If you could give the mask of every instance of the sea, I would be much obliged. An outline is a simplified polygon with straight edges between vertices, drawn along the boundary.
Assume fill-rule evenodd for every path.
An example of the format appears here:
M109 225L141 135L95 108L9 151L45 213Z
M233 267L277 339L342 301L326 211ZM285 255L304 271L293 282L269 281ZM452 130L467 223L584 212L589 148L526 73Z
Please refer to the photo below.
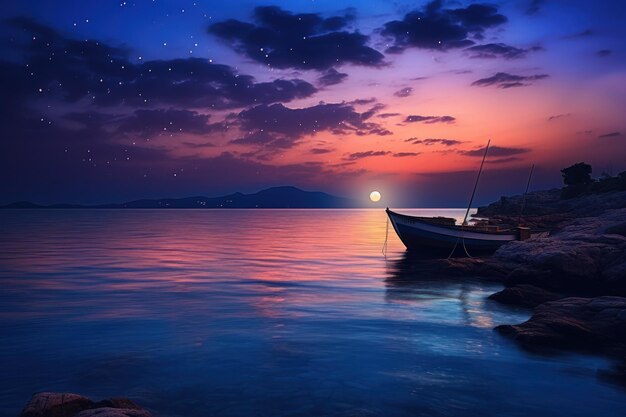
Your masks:
M610 383L601 376L612 364L605 358L569 353L530 353L492 330L498 325L524 322L532 311L500 305L486 298L502 288L498 283L420 272L390 227L386 255L382 252L388 226L384 209L346 210L190 210L4 210L0 211L0 417L15 417L35 391L74 392L94 398L129 397L157 417L258 416L458 416L478 417L505 416L622 417L626 415L626 389ZM464 209L403 210L410 214L462 218Z

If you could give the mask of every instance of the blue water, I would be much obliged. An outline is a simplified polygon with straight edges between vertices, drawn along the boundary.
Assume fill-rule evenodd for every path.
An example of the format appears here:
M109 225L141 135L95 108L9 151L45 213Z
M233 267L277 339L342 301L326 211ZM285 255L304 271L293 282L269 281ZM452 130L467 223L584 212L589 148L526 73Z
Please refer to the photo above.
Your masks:
M385 237L385 213L381 210L104 210L12 211L0 211L0 416L16 416L31 394L38 391L77 392L96 399L127 395L159 416L601 416L626 416L626 391L599 379L596 372L610 365L603 359L569 354L542 356L529 354L491 330L498 324L521 322L528 318L528 311L507 308L485 299L501 287L497 284L416 273L392 230L386 260L380 253ZM421 211L425 215L462 216L462 211Z

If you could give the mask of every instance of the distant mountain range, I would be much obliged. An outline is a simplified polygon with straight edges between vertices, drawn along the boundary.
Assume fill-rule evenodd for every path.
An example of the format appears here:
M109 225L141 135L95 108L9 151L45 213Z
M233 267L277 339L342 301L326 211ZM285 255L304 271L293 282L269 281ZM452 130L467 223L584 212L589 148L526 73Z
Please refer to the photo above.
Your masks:
M56 204L50 205L41 205L30 202L17 202L0 207L6 209L70 209L91 208L114 209L132 208L141 209L172 208L176 209L199 208L320 208L347 208L360 206L357 201L320 192L309 192L290 186L282 186L267 189L251 194L236 193L220 197L205 197L201 196L195 197L136 200L118 204L114 203L97 205Z

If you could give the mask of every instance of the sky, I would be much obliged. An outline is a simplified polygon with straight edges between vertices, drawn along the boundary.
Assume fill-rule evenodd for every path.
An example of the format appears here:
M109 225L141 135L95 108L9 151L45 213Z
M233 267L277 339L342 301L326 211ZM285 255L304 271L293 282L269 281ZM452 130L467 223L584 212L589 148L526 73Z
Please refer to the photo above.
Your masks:
M146 198L223 195L238 191L248 193L272 186L289 185L364 200L373 189L382 192L381 204L393 207L461 207L466 205L488 139L492 141L475 202L480 204L523 191L531 164L536 164L531 190L561 186L560 169L581 161L592 164L594 177L626 171L626 3L617 0L413 1L386 0L178 1L7 1L0 11L0 204L24 200L46 204L62 202L92 204Z

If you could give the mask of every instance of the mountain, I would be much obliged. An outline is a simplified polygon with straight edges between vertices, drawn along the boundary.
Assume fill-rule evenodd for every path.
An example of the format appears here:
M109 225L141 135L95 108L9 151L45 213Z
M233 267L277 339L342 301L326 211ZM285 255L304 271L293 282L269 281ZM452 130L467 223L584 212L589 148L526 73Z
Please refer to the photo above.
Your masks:
M251 194L236 193L220 197L205 197L201 196L181 198L148 199L136 200L119 204L83 205L61 204L47 205L40 205L29 202L17 202L0 207L17 209L24 208L52 208L61 209L84 208L143 208L147 209L162 208L176 208L180 209L187 208L338 208L359 207L358 202L346 198L334 196L326 193L305 191L291 186L281 186L267 189Z

